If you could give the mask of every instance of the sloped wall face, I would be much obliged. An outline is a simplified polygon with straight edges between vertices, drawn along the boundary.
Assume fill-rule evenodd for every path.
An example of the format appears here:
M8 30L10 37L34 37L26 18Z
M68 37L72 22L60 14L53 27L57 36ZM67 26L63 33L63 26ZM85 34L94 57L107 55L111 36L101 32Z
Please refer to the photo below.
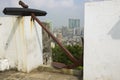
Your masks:
M85 6L85 22L84 35L85 39L84 56L84 80L120 80L120 1L118 0L117 0L105 1L96 2L86 3Z
M42 64L43 64L42 51L42 38L41 27L35 22L31 20L31 17L0 17L0 58L3 59L3 58L8 59L10 66L10 68L17 68L19 71L28 72Z

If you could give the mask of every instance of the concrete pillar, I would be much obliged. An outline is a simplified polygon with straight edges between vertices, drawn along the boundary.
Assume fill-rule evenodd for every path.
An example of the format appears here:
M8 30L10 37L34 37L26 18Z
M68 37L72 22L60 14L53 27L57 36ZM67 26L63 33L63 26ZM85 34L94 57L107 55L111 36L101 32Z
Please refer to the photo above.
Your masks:
M118 0L111 0L107 1L102 1L86 3L85 6L85 22L84 35L85 39L84 58L84 80L120 80L120 1Z
M43 64L42 47L42 33L41 28L37 23L32 20L31 21L31 17L18 17L13 16L11 17L0 17L0 25L1 23L0 28L0 58L3 58L8 59L10 66L10 68L16 68L20 71L27 72L29 72L35 68L36 68L41 65Z

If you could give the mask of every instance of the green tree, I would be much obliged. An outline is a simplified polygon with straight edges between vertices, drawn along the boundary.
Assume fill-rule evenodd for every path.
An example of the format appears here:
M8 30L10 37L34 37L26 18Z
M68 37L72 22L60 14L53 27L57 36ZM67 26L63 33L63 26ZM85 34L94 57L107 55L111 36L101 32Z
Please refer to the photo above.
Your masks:
M67 57L63 50L57 45L56 44L55 48L52 48L52 57L54 62L60 62L66 64L72 64L71 60ZM76 59L80 59L81 55L82 57L83 51L83 47L82 47L78 45L72 45L74 46L67 45L69 46L65 46L71 53Z

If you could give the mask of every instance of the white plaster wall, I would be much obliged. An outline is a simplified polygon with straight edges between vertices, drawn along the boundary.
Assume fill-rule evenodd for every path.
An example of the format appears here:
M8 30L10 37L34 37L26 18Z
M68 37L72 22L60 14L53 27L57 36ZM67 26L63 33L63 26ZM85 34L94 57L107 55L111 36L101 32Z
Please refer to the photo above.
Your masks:
M84 80L120 80L120 1L118 0L109 0L111 1L106 1L94 2L86 3L85 6L85 21L84 36L85 40L84 49Z
M36 22L32 21L31 22L31 17L0 17L0 25L1 23L0 28L0 58L4 58L8 59L10 64L10 68L17 68L19 71L28 72L42 64L43 64L42 51L42 37L41 28Z

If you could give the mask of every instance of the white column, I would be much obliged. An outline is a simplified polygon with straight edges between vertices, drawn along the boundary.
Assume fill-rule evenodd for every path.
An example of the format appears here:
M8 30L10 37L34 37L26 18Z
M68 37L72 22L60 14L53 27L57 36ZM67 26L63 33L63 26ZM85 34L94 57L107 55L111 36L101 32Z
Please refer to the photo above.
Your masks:
M30 72L32 69L36 68L41 65L43 64L42 43L42 33L41 28L36 22L32 21L31 22L31 17L0 17L0 40L1 38L0 43L0 58L5 58L9 60L10 68L16 68L20 71L26 72Z
M85 39L84 58L84 80L120 80L120 1L109 0L111 1L106 1L94 2L86 3L85 6L85 22L84 35Z

